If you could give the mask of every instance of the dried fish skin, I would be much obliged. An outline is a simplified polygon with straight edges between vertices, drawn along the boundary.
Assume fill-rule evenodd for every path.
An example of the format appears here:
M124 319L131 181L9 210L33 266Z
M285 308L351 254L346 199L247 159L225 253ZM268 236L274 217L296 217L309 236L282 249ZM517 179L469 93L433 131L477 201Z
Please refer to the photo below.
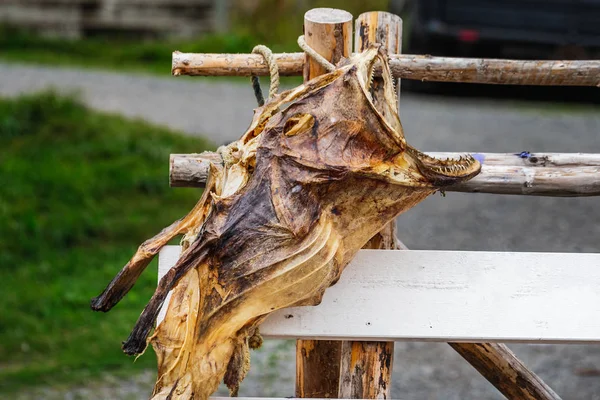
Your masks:
M159 374L152 399L206 399L225 381L234 395L248 370L250 338L256 338L258 325L273 311L290 306L319 304L325 290L336 282L357 251L394 218L444 186L469 179L479 172L480 164L469 156L458 160L439 160L421 153L407 143L397 111L397 101L386 55L377 47L373 47L353 57L334 71L277 96L256 111L251 126L241 139L221 149L225 167L213 166L205 193L195 208L172 229L146 242L153 250L163 244L169 235L184 234L184 251L176 265L165 275L123 347L127 353L137 354L143 351L156 316L168 293L173 293L164 319L149 340L157 354ZM95 304L98 309L110 308L116 298L109 293L124 294L130 288L128 280L120 285L118 277L110 283L112 290L98 297ZM382 90L372 90L374 69L382 69ZM152 253L136 255L145 261Z

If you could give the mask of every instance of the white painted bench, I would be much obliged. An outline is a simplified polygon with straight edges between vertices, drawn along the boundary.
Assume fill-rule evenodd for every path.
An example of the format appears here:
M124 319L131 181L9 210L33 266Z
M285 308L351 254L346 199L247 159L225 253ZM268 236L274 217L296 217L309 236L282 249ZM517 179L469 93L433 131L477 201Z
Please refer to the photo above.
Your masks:
M600 254L501 252L361 250L344 272L338 283L327 290L320 305L285 309L273 313L261 326L261 334L267 338L287 338L396 341L561 343L600 343ZM161 251L159 258L160 277L175 264L180 253L180 246L168 246Z

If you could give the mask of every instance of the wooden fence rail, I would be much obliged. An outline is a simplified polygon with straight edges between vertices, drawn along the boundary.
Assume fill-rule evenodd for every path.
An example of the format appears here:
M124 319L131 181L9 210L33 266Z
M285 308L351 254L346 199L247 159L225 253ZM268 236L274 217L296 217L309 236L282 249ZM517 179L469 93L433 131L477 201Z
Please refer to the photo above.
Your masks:
M600 155L579 153L535 153L524 152L515 154L507 153L470 153L482 162L482 171L478 176L467 182L447 187L445 191L454 192L530 195L541 196L566 197L595 196L600 195ZM198 154L172 154L170 162L170 186L175 187L203 187L206 180L210 163L222 163L221 157L218 153L206 152ZM439 157L457 157L465 153L440 153L430 152L429 154Z
M395 78L429 81L519 85L566 86L600 86L600 60L520 60L437 57L425 55L390 54L390 66ZM183 53L174 51L172 61L172 75L217 76L249 76L253 75L268 76L269 70L261 55L249 54L205 54ZM274 55L281 75L287 76L302 75L305 61L305 53L283 53Z

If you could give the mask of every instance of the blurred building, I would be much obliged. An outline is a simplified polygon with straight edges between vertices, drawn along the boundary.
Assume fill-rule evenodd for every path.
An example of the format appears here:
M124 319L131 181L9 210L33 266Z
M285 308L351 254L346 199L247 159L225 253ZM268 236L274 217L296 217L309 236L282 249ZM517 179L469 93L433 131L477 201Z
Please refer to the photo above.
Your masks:
M27 29L40 33L75 38L101 34L134 35L154 37L169 36L189 37L201 33L227 30L228 19L228 0L1 0L0 5L0 23Z

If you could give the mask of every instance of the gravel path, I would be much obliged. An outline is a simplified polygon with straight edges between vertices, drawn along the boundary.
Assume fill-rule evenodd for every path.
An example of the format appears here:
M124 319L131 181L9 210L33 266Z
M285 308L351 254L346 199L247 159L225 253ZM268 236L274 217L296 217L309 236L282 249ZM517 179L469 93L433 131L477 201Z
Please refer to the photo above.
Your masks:
M416 249L578 252L600 252L600 202L598 198L571 199L458 194L450 193L446 197L432 196L399 219L399 236L410 247ZM202 134L219 144L238 138L248 125L254 100L249 86L197 79L160 78L65 69L56 69L0 64L0 95L12 95L44 89L53 86L63 91L81 91L84 100L93 107L165 125L193 134ZM569 111L550 105L520 104L510 101L424 97L403 93L401 111L408 140L419 149L433 151L480 151L497 152L544 151L569 152L600 152L600 108L589 108L586 112ZM394 397L406 399L501 399L499 393L445 344L397 343L394 370ZM511 347L524 362L545 379L565 399L600 399L600 346L564 345L515 345ZM270 395L289 396L293 394L293 341L269 341L266 347L254 354L252 371L241 388L240 395ZM151 372L127 381L106 380L81 388L72 388L68 390L42 389L22 394L21 398L143 399L147 397L154 377Z

